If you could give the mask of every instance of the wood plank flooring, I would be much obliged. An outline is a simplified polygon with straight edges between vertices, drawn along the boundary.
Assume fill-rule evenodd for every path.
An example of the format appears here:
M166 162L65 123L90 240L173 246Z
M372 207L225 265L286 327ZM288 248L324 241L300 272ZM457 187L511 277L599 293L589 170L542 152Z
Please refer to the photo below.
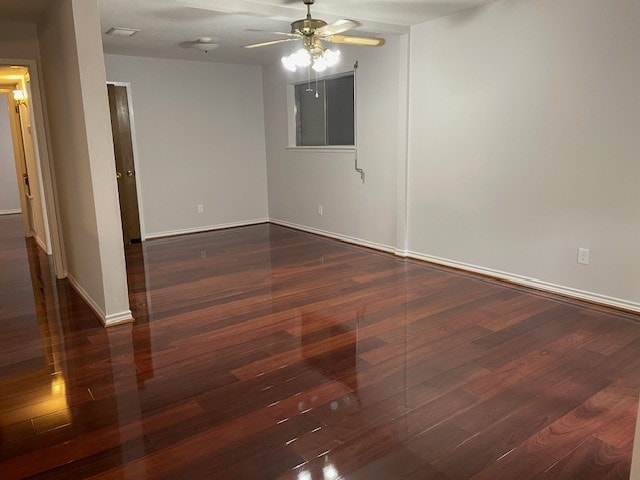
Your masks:
M427 264L415 262L268 224L152 241L126 248L131 303L136 323L105 329L68 284L53 278L48 260L33 243L22 238L19 216L0 217L0 479L108 479L475 480L628 479L640 380L640 318Z

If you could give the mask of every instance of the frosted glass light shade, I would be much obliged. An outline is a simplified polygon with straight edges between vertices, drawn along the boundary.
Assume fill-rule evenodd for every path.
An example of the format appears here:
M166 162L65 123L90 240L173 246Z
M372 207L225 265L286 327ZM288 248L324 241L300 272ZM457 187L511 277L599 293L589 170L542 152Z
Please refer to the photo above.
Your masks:
M13 93L13 97L16 102L24 102L26 99L26 93L21 89L16 89L11 93Z

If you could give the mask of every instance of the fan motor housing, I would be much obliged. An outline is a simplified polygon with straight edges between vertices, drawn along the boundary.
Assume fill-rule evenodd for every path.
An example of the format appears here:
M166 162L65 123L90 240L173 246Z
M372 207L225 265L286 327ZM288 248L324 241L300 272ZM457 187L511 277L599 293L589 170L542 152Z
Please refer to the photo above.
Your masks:
M291 23L291 29L292 33L299 33L306 36L313 35L314 31L318 29L327 25L326 21L315 19L302 19Z

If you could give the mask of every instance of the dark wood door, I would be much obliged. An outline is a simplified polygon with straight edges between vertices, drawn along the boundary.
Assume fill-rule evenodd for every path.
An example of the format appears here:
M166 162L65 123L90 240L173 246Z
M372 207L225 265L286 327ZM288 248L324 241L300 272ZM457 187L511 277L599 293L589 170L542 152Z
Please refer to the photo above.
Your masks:
M114 147L122 226L124 242L128 244L141 239L139 216L139 210L137 198L136 175L133 157L133 149L131 131L129 106L126 87L108 84L108 92Z

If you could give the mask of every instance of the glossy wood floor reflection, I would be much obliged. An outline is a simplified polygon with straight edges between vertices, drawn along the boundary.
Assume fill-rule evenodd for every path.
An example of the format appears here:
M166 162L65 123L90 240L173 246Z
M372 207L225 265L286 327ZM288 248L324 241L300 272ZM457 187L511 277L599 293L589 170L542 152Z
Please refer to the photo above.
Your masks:
M153 241L127 248L129 283L136 324L105 329L67 283L53 280L47 257L20 235L19 217L0 219L0 346L0 478L105 479L170 479L421 480L628 479L640 377L640 325L637 317L578 303L442 268L409 261L269 224Z

